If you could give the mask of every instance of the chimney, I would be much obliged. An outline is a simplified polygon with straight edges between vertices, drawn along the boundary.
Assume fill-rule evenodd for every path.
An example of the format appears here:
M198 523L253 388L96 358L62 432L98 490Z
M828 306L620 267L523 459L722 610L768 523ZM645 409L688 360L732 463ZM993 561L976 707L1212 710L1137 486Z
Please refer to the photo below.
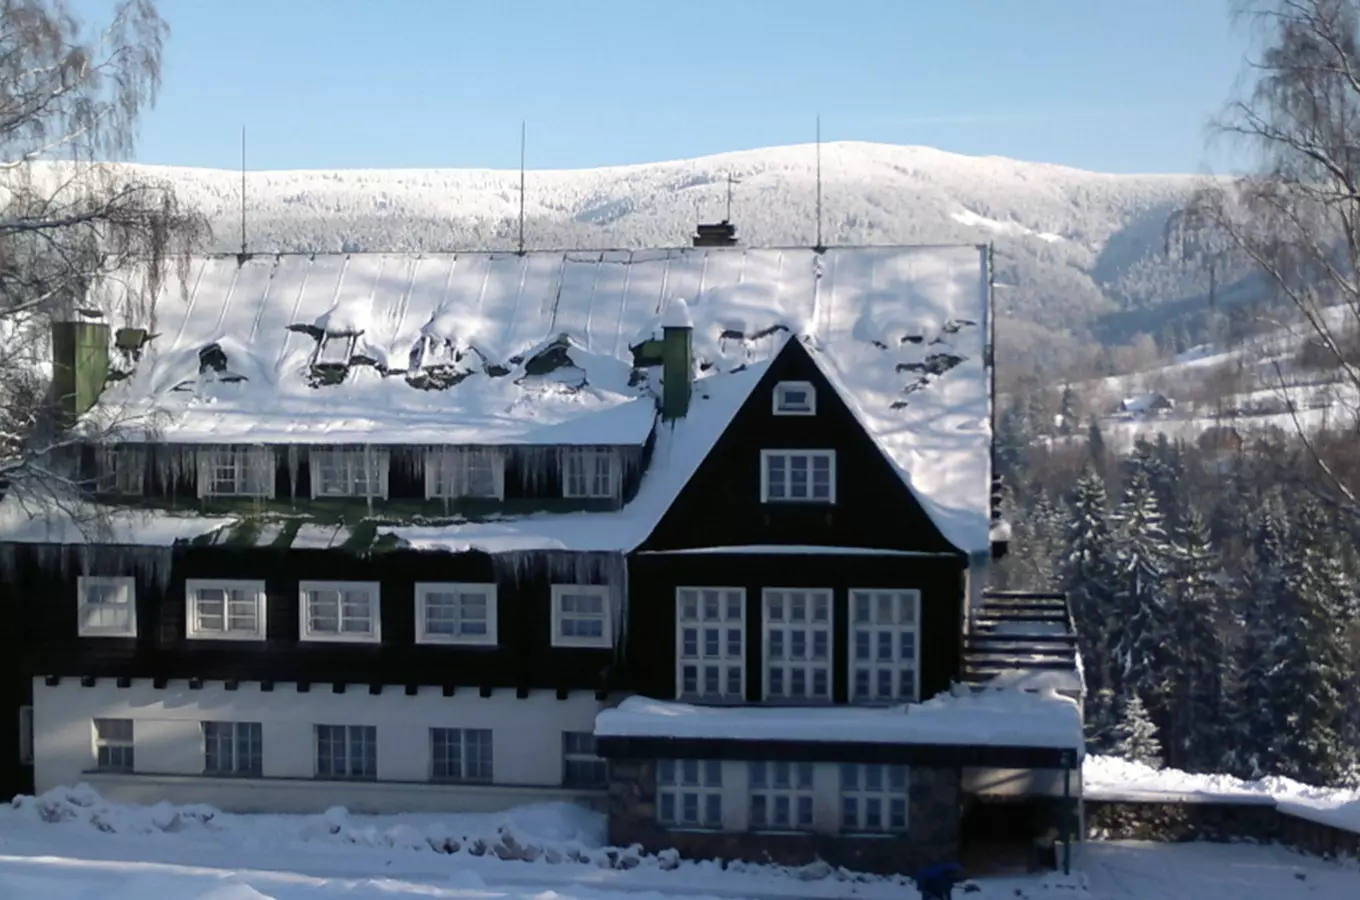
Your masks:
M698 224L697 232L692 238L694 247L710 247L733 246L737 244L736 231L735 225L725 218L721 223L711 224Z
M672 420L684 417L687 413L691 397L693 373L692 337L693 323L686 301L676 297L668 305L661 320L662 334L662 375L663 383L661 407L663 420Z
M102 391L109 372L109 348L110 326L102 321L92 321L78 312L76 320L51 322L53 359L52 387L59 427L66 428L73 426L78 418L93 407Z

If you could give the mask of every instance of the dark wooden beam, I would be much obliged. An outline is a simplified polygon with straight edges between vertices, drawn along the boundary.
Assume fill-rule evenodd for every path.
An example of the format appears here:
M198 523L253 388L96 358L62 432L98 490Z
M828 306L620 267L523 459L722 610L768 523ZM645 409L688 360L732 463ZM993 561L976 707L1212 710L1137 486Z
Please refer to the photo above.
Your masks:
M493 687L489 685L482 685L479 689L479 696L484 699L492 697Z
M560 701L568 700L570 689L565 687L558 687L556 690L556 698Z
M525 699L529 696L530 690L528 687L520 685L516 689L516 695L517 699Z
M131 678L127 676L120 676L116 678L116 685L118 688L125 689L130 688Z
M346 683L337 681L332 683L332 694L343 694L346 690Z
M234 679L229 679L224 682L224 689L228 691L236 691L239 687L239 681Z
M296 691L299 693L309 693L311 685L306 681L298 681L296 684Z
M372 695L381 695L383 691L383 685L380 683L372 683L368 686L369 694Z
M61 681L61 676L53 675L46 675L44 681L45 685L49 687L55 687L59 685Z
M98 680L93 676L81 676L80 683L82 687L94 687Z
M405 684L405 692L406 696L416 696L419 691L419 685L413 684Z
M153 688L157 690L164 690L168 684L168 679L164 677L155 677L153 680Z
M203 686L203 678L193 677L188 680L188 685L191 690L200 690Z
M455 696L456 690L456 685L450 684L446 684L442 686L442 695L447 698Z

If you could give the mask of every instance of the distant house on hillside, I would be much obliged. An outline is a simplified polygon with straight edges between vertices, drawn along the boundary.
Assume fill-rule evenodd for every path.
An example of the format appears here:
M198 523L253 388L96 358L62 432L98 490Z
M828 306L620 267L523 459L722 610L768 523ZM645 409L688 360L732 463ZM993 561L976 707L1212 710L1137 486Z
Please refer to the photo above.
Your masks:
M1153 391L1125 398L1121 400L1115 413L1130 418L1141 418L1158 416L1174 409L1175 401L1158 392Z
M982 246L752 249L700 234L711 245L638 251L228 256L195 260L185 297L170 284L145 317L110 284L54 328L55 382L74 451L49 461L87 488L56 503L10 493L0 504L0 598L8 617L0 649L0 696L23 709L0 716L6 792L87 782L115 801L205 802L238 811L316 812L338 804L360 812L488 810L557 799L606 807L611 841L694 856L811 861L898 872L959 856L973 833L1072 827L1083 749L1080 677L1064 598L985 596L989 564L1006 532L993 518L989 252Z

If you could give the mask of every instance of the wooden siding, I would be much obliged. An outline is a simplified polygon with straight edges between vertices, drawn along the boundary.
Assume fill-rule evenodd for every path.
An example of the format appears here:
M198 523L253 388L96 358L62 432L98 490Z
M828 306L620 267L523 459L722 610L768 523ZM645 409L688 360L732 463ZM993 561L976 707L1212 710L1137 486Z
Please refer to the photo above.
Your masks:
M646 550L741 545L782 544L860 547L955 553L915 498L798 341L790 340L776 358L716 444L640 549ZM835 450L836 456L835 504L761 503L761 451L765 449ZM773 390L779 381L810 381L817 393L815 415L774 415Z
M921 591L921 621L918 630L920 694L923 700L949 688L951 680L959 678L961 662L961 625L964 569L962 560L950 557L917 557L874 555L767 555L683 553L634 556L630 563L630 594L626 664L631 690L649 696L671 700L676 694L676 588L681 587L727 587L746 589L746 701L757 704L763 696L762 649L762 592L764 588L829 588L833 590L832 701L845 704L849 695L848 652L848 592L854 588L917 589Z

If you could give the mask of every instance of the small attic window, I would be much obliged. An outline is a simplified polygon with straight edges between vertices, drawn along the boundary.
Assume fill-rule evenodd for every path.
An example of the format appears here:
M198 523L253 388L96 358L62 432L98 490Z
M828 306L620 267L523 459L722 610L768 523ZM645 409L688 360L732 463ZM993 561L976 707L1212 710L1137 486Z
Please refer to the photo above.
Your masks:
M774 391L773 410L774 415L816 415L816 393L812 383L801 381L784 381L777 384Z

